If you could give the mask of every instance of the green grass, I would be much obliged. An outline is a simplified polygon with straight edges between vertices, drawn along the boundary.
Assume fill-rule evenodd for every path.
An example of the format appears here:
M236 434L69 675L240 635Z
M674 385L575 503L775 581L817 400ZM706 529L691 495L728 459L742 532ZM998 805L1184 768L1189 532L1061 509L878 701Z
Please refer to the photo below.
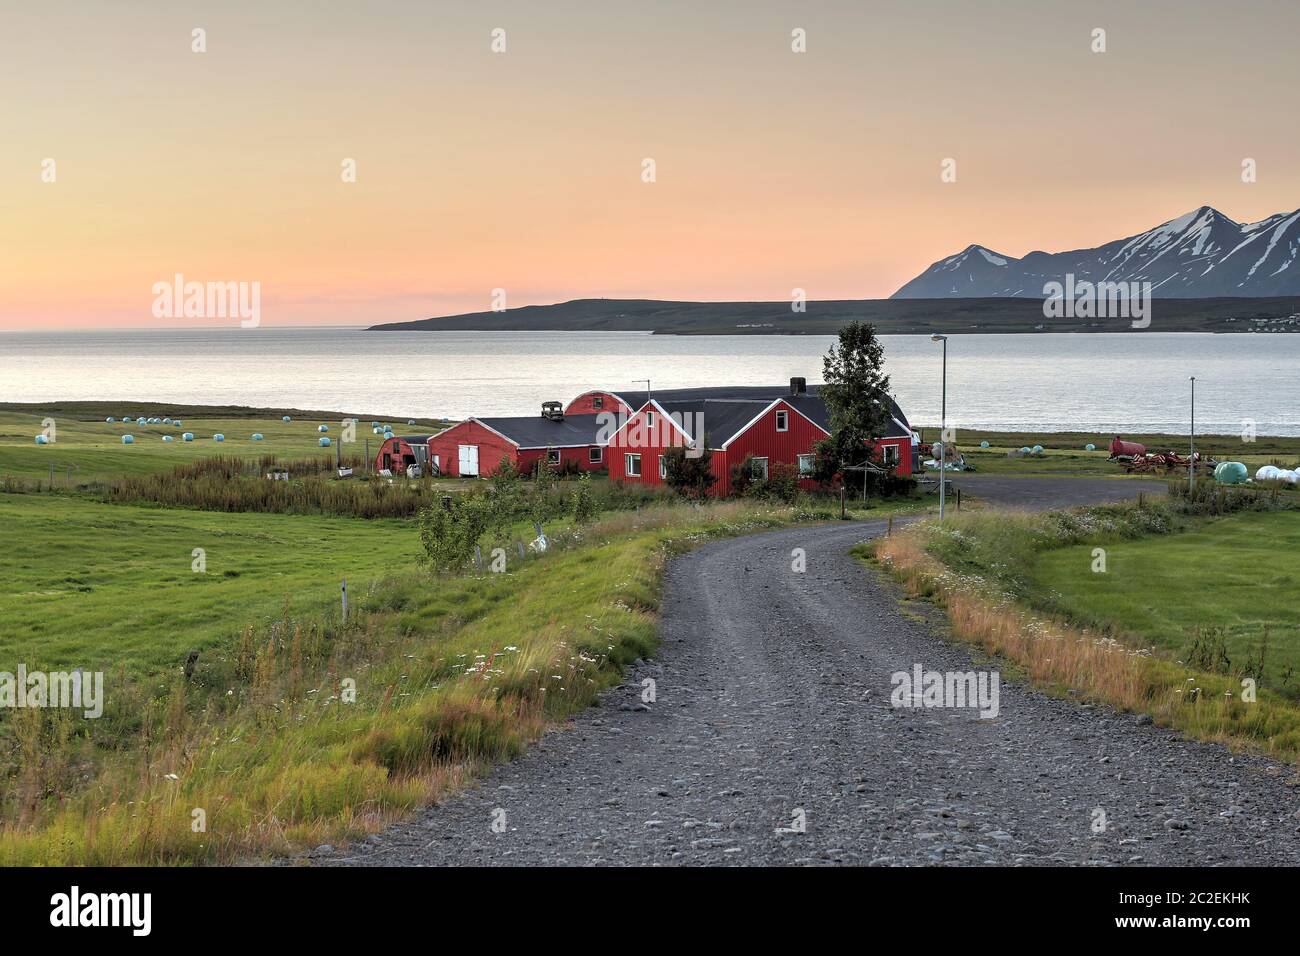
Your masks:
M55 487L74 487L121 476L166 472L177 465L215 454L253 458L273 454L283 459L303 460L315 457L333 462L336 450L319 446L318 424L329 425L327 436L338 443L344 416L336 413L282 422L280 415L238 416L230 414L180 414L183 426L122 424L120 416L150 413L147 417L174 417L168 406L151 407L145 403L122 403L113 410L93 418L65 415L55 411L0 411L0 474L49 482L52 465ZM372 459L383 438L372 433L371 420L392 425L396 434L433 432L445 423L424 421L408 427L403 420L366 418L358 422L355 442L342 444L344 456L364 456L368 442ZM55 442L44 446L34 443L46 416L55 419ZM120 443L124 433L135 437L132 446ZM181 441L184 432L194 433L194 442ZM221 432L226 439L218 444L211 436ZM110 414L119 420L111 424L102 420ZM263 434L263 441L252 441L253 433ZM172 435L175 441L163 442L163 435Z
M61 495L0 495L0 527L5 528L5 546L0 549L0 577L7 583L0 595L0 614L6 622L0 634L0 660L26 662L29 667L112 669L125 665L130 675L139 676L178 666L190 649L207 649L232 639L246 623L316 607L336 597L343 577L358 595L369 580L412 565L420 548L414 522L265 514L230 514L112 505ZM192 571L194 548L206 551L206 574Z
M1195 531L1169 536L1117 542L1106 546L1107 572L1093 574L1091 546L1069 547L1040 553L1028 576L1042 603L1087 626L1114 631L1128 641L1157 647L1177 658L1183 654L1195 628L1223 628L1230 659L1237 663L1256 653L1266 627L1271 630L1263 677L1266 684L1279 687L1286 666L1300 667L1300 605L1294 600L1300 588L1300 512L1283 511L1232 515L1209 521ZM1300 681L1291 679L1291 689L1300 691Z
M620 681L624 664L654 651L660 575L667 557L713 536L753 531L808 517L785 507L755 502L726 502L697 509L681 504L613 514L591 527L555 533L552 552L520 562L512 556L506 573L442 576L402 571L357 594L356 615L343 625L329 597L322 606L265 621L202 658L192 678L145 687L107 675L105 719L92 722L28 709L14 713L7 746L15 757L0 780L0 864L70 864L179 863L238 860L365 834L457 786L487 763L517 754L551 722L590 704L598 692ZM207 814L207 830L196 833L190 826L195 807ZM344 681L355 681L356 701L342 699ZM228 626L239 630L247 619L232 615Z
M957 515L943 524L922 521L876 543L871 555L915 596L932 599L945 609L954 638L976 644L1049 692L1101 702L1124 711L1150 714L1157 723L1202 740L1216 741L1300 763L1300 689L1288 674L1300 651L1300 623L1291 599L1300 571L1300 516L1291 499L1256 489L1225 490L1199 486L1194 496L1179 490L1165 499L1038 514L980 511ZM1095 548L1105 549L1107 572L1094 573ZM1269 628L1268 656L1260 663L1260 640Z

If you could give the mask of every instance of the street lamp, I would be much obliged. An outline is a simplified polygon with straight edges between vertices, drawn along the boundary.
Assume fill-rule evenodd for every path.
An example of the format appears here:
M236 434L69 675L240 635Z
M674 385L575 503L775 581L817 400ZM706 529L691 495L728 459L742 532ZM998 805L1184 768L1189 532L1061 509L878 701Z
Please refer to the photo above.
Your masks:
M939 521L943 521L945 508L945 496L946 474L945 462L947 455L946 440L946 350L947 336L935 332L931 337L931 342L941 342L943 351L941 385L941 418L940 441L941 453L938 461L940 474L939 479Z

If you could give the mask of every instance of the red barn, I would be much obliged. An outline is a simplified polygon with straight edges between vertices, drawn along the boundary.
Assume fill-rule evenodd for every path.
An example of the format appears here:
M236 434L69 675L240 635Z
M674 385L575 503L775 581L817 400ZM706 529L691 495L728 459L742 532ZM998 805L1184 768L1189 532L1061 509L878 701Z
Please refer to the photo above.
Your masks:
M666 450L677 446L700 447L711 457L711 469L717 480L710 492L723 497L731 493L731 467L752 458L756 478L766 478L777 462L796 467L801 475L810 475L814 465L814 446L830 432L829 414L822 399L796 378L787 390L779 387L721 387L658 391L610 437L608 445L609 475L616 480L661 484L664 479ZM903 475L912 474L916 465L914 447L917 440L899 408L891 401L891 427L875 443L875 458ZM811 478L801 478L800 485L809 491L816 487Z
M392 437L386 438L380 446L375 459L375 471L388 470L395 474L404 474L407 467L414 464L419 464L423 470L427 470L429 464L428 453L428 443L432 435L423 435Z
M550 416L469 418L434 435L423 437L423 462L427 462L433 474L457 477L487 476L494 473L503 457L522 472L529 472L542 463L556 470L567 468L583 471L595 471L605 467L604 449L597 436L603 422L598 415L564 415L557 411ZM404 468L407 463L404 448L410 448L410 455L419 459L418 439L395 439L384 442L376 461L376 468Z
M645 392L633 392L617 393L606 390L594 390L583 393L572 400L564 409L565 415L612 413L621 416L628 416L643 406L648 398Z

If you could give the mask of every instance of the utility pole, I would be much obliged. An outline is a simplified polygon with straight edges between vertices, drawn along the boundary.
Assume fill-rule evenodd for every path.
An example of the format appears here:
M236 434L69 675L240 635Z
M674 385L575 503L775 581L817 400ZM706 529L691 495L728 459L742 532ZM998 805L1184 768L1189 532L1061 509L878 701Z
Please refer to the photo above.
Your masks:
M940 455L938 459L939 471L939 520L943 522L945 510L946 460L948 452L946 438L946 350L947 336L936 333L931 336L932 341L942 343L941 403Z
M1196 377L1190 377L1191 389L1191 410L1190 435L1189 480L1189 492L1194 489L1195 447L1195 385Z

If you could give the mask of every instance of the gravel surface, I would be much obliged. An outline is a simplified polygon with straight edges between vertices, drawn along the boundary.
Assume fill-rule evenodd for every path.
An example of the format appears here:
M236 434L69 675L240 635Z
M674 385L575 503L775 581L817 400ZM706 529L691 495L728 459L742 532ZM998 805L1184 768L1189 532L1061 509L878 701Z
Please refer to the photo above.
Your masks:
M1043 478L994 475L959 474L949 476L949 495L955 485L962 490L963 497L969 494L1004 507L1032 510L1041 510L1120 501L1136 498L1140 490L1151 496L1163 496L1167 489L1166 481L1128 478Z
M796 864L1300 864L1300 803L1295 770L1263 759L1233 755L1220 746L1189 742L1134 716L1058 699L1003 680L997 718L984 719L968 708L903 709L891 706L891 674L913 668L964 671L981 667L964 647L944 642L941 612L916 602L901 611L895 587L846 554L851 545L882 532L881 521L772 532L712 543L674 561L667 573L660 658L634 666L625 683L516 761L491 770L477 785L358 845L311 854L317 865ZM981 479L983 497L1067 496L1080 503L1102 492L1136 494L1137 482L1081 482ZM791 571L794 548L806 549L806 572ZM641 703L645 678L655 681L656 702Z

